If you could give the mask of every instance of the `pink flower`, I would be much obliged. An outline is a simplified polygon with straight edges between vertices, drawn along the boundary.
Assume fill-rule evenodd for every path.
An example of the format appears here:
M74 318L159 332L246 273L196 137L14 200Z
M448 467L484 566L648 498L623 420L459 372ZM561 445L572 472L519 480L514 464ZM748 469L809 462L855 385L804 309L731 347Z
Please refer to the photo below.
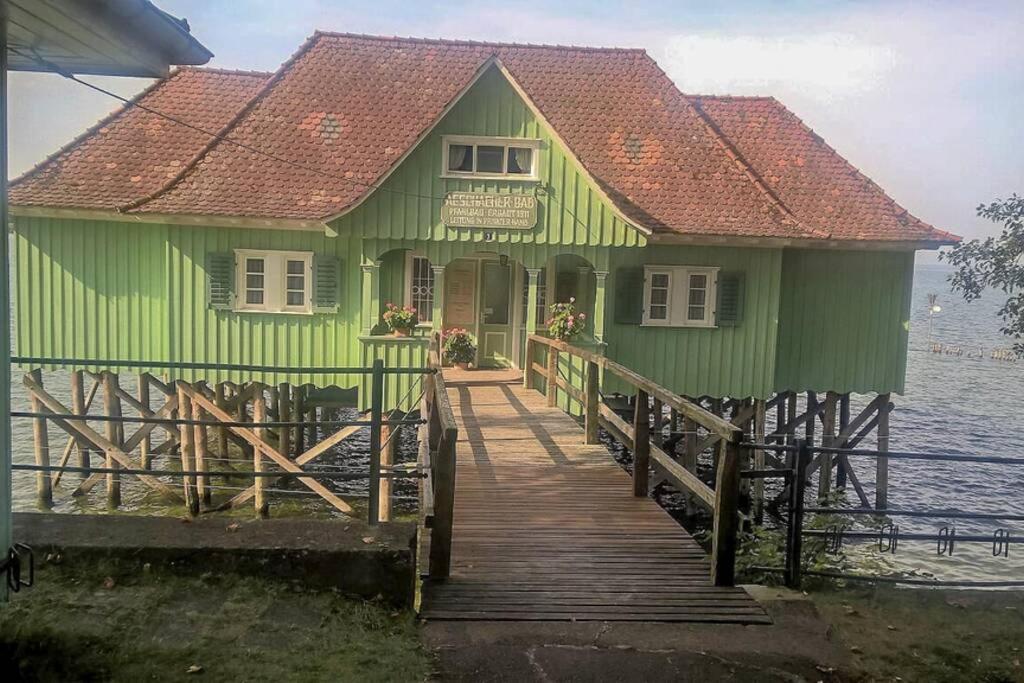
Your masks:
M570 297L569 302L571 304L575 302L575 297Z
M583 313L578 314L578 316L580 319L584 319L585 321L586 315Z

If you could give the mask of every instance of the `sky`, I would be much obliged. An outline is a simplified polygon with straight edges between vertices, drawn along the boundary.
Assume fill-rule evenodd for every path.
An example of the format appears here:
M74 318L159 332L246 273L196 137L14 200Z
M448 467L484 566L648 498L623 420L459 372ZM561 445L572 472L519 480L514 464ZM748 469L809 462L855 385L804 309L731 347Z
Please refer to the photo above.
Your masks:
M730 2L588 2L576 0L489 3L478 0L452 2L367 0L156 0L160 8L189 20L194 34L216 54L209 66L274 71L315 29L387 35L645 48L684 93L771 95L782 101L830 144L913 214L938 227L972 239L998 233L999 227L975 216L978 204L1024 191L1024 41L1020 40L1024 2L866 0L851 2L794 1ZM54 75L15 73L10 82L10 171L14 178L118 106L118 102ZM143 88L149 80L92 77L88 79L128 97ZM933 262L934 254L920 254L919 261Z

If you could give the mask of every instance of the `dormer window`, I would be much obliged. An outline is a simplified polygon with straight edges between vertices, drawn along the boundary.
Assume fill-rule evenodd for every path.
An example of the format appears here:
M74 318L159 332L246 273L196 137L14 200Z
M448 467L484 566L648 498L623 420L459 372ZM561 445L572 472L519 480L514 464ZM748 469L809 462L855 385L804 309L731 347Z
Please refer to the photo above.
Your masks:
M540 141L535 139L486 137L472 136L443 136L443 177L452 178L471 178L536 180L538 164Z

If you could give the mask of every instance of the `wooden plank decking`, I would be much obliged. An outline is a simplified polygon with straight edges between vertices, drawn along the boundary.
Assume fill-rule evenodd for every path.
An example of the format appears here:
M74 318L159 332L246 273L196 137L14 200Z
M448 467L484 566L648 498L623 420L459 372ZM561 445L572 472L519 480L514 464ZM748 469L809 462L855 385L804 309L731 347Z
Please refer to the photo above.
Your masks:
M634 498L630 480L603 445L585 445L583 430L560 409L546 407L543 395L522 388L520 374L507 371L444 372L459 431L451 579L425 587L423 616L429 619L650 621L771 623L763 609L741 588L718 588L711 585L709 559L693 538L650 498Z

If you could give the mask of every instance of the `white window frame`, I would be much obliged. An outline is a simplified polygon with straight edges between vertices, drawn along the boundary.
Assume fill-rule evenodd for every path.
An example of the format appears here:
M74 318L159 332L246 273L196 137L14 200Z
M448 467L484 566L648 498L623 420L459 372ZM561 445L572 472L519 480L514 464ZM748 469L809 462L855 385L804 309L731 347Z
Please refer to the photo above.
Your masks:
M433 269L433 265L424 254L410 250L406 252L404 274L404 306L412 306L413 299L412 292L413 268L414 260L418 258L427 260L430 268ZM432 326L433 303L438 295L436 279L435 278L433 296L431 300L431 307L428 312L432 318L429 320L423 320L418 309L417 311L418 327L431 328Z
M506 180L539 181L539 163L541 143L540 139L479 136L451 135L444 135L442 139L442 165L441 178L450 178L502 179ZM476 146L494 146L503 147L502 165L503 173L482 173L476 171L477 155ZM518 147L532 149L530 174L507 173L508 147ZM455 171L449 170L449 153L451 145L464 145L473 147L473 171Z
M642 326L663 327L681 327L716 328L718 274L720 267L692 266L644 265L644 286ZM653 274L667 274L669 278L669 288L667 305L668 313L666 320L650 318L652 279ZM688 320L691 275L706 275L708 284L706 290L704 309L704 318L700 320Z
M238 312L251 312L281 314L312 314L313 284L313 252L267 250L235 249L236 293L234 310ZM247 304L246 271L247 259L258 258L264 260L264 300L262 304ZM303 305L287 305L287 261L302 261L304 265L304 289L305 299Z

